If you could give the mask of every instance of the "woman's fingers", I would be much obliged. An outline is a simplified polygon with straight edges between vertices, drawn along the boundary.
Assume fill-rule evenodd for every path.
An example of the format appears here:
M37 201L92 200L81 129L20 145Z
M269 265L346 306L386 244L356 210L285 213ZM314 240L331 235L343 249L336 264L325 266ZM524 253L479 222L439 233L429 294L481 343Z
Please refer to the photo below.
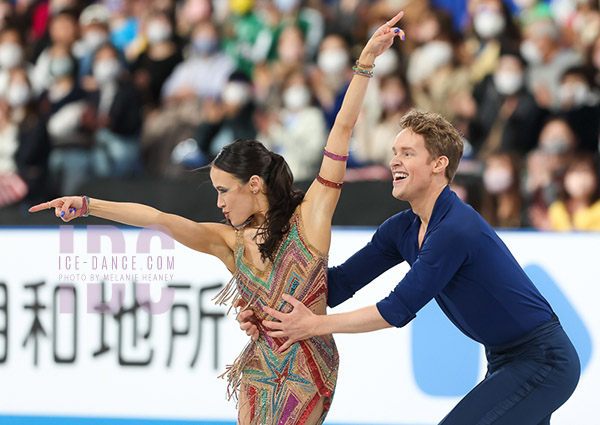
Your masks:
M400 11L400 12L387 22L386 25L390 26L391 27L395 26L395 25L404 15L404 11Z
M62 205L63 200L60 198L49 201L33 206L29 209L29 212L36 212L53 208L60 208Z
M245 310L239 313L236 319L238 322L242 323L250 321L252 317L254 314L253 310L249 309L247 310Z
M71 220L76 217L77 217L76 212L77 208L73 206L73 202L74 202L73 198L66 198L62 205L60 209L60 216L63 221L67 222Z

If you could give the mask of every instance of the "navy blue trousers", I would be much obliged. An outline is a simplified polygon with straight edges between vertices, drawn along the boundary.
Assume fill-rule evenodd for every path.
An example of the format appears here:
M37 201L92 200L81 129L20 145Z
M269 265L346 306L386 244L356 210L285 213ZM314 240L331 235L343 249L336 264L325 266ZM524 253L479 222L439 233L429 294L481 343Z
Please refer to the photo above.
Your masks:
M550 415L570 397L577 385L580 374L580 362L575 349L555 315L549 321L522 337L505 345L486 348L488 371L484 380L465 396L451 412L438 425L550 425Z

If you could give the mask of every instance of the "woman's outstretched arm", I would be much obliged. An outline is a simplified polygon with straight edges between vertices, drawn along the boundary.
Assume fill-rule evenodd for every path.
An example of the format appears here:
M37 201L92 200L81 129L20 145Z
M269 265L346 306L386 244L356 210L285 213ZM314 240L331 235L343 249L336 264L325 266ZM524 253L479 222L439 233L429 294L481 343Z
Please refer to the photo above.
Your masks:
M347 164L342 157L347 156L352 132L359 115L370 78L367 76L373 68L375 58L391 46L396 35L404 39L404 32L395 26L405 13L401 12L385 24L378 28L363 49L356 66L360 71L355 72L344 98L342 105L330 134L325 148L331 155L324 156L319 175L322 179L331 182L342 182ZM302 208L303 217L306 225L307 236L313 245L323 252L327 252L329 247L331 220L340 195L339 188L330 187L315 180L307 192Z
M53 208L56 216L67 222L87 214L123 224L140 227L156 226L179 242L195 250L213 255L219 258L230 270L234 270L233 251L235 240L234 230L229 226L217 223L198 223L177 215L162 212L152 207L137 203L115 202L80 196L68 196L59 198L31 207L29 212L36 212Z

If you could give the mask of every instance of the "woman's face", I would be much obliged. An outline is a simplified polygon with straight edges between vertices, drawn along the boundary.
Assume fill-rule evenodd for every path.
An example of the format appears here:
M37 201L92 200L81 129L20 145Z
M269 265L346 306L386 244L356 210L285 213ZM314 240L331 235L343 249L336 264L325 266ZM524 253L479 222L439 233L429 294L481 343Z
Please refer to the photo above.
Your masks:
M242 224L257 211L256 198L256 194L251 191L250 182L244 183L231 174L213 166L210 171L210 177L213 185L217 191L218 195L217 200L217 207L221 209L227 220L234 226L238 226Z

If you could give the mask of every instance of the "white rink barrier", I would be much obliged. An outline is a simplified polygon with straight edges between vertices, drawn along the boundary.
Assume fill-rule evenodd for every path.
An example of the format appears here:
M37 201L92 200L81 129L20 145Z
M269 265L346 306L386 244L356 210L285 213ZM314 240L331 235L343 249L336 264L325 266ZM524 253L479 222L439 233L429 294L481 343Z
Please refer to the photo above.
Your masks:
M249 338L239 330L233 316L226 316L226 308L216 307L211 300L231 275L217 259L193 251L150 229L126 229L113 226L59 226L50 228L0 228L0 374L3 384L0 388L0 423L10 425L132 425L235 424L235 403L226 401L226 381L217 378L241 350ZM341 361L337 390L326 424L436 424L485 373L483 349L465 337L449 323L434 303L427 305L407 327L365 334L336 336ZM552 425L592 424L597 422L596 406L600 392L600 355L597 349L600 339L600 234L576 233L499 232L501 236L555 310L579 352L584 370L578 388L570 400L553 416ZM330 312L340 312L372 304L387 295L407 270L405 263L385 273L350 300ZM334 230L329 264L338 265L369 241L374 229L351 230L339 228Z

